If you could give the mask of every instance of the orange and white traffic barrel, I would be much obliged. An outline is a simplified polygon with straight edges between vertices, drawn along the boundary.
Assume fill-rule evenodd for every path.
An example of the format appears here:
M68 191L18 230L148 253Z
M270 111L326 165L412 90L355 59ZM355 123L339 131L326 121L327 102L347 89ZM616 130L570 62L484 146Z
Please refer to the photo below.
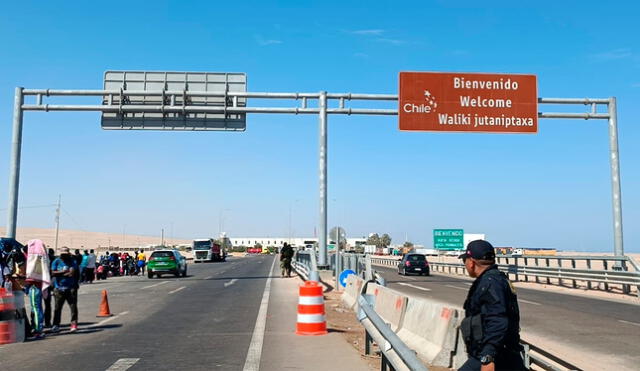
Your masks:
M326 323L323 290L322 286L317 281L307 281L299 286L299 296L296 335L322 335L327 334L327 328Z
M0 288L0 344L8 344L16 342L15 303L12 293L3 288Z

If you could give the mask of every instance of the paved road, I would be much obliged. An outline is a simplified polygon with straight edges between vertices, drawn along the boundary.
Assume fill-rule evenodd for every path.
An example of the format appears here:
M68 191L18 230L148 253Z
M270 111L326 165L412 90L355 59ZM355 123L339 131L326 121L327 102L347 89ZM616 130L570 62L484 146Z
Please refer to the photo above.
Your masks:
M43 340L0 347L0 368L4 370L106 370L110 367L136 362L129 370L241 370L245 362L273 256L257 256L246 258L232 258L227 263L190 264L188 278L172 278L121 277L82 286L79 294L80 330L77 334L64 333L49 336ZM105 319L96 317L102 288L108 290L110 307L115 316ZM68 324L68 307L62 322Z
M590 357L615 359L616 364L636 370L640 362L640 306L638 305L538 290L519 288L518 295L521 314L521 325L523 333L548 340L559 346L555 349L569 345ZM400 276L394 268L375 266L375 269L383 275L391 288L413 295L431 298L458 306L462 306L472 280L435 273L428 277L420 276Z

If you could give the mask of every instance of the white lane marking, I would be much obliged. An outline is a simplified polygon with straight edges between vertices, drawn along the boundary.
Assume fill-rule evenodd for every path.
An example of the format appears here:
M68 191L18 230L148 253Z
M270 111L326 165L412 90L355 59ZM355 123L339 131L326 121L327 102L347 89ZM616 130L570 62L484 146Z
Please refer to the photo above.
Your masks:
M172 294L177 292L181 290L186 288L186 286L181 286L183 287L180 287L176 289L169 292L169 294Z
M460 290L465 290L466 292L467 288L455 286L453 285L444 285L451 288L459 289Z
M205 277L204 280L208 280L214 277L212 276L207 276L209 277Z
M418 279L410 277L405 277L405 278L410 280L414 280L414 281Z
M276 260L274 257L272 265L269 271L269 277L266 282L259 310L249 348L243 369L243 371L259 371L262 350L265 330L266 328L266 319L270 293L271 279Z
M472 283L465 282L465 283L462 284L469 286L472 286Z
M401 285L409 287L420 290L425 291L431 291L431 289L414 285L413 284L400 282L399 285Z
M542 304L535 302L522 299L518 299L518 302L521 302L529 304L536 305L540 306Z
M128 311L125 311L119 314L105 319L97 323L87 326L87 328L92 328L101 326L121 316L125 315L129 313Z
M154 287L168 283L170 281L164 281L154 284L142 287L142 289L145 289Z
M636 326L640 326L640 323L633 322L622 320L617 320L622 323L629 324Z
M138 362L140 358L123 358L118 360L105 371L124 371L128 369Z
M232 279L231 281L227 282L224 283L224 287L227 287L234 284L236 281L237 283L237 279Z

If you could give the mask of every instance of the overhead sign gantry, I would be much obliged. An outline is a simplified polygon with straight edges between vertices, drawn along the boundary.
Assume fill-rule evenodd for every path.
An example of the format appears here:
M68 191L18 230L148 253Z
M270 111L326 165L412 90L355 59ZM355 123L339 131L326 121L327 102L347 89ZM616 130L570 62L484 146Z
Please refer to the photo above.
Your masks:
M102 112L102 126L107 129L178 130L203 130L244 131L246 126L246 113L317 114L319 125L319 267L327 267L327 139L329 114L356 115L399 115L400 130L482 132L537 132L537 118L584 119L608 119L614 234L614 255L624 255L622 225L616 98L536 98L536 77L531 75L505 75L485 74L400 72L400 97L395 94L364 94L316 92L304 93L246 92L246 74L189 72L108 71L105 75L104 90L64 90L15 88L12 146L10 159L7 237L15 237L17 216L23 117L24 111L91 111ZM80 104L45 104L44 99L53 96L84 98L90 95L99 98L98 104L87 104L83 98ZM537 105L584 105L589 109L584 112L538 112ZM250 97L265 100L288 100L297 103L291 107L277 106L256 107L248 105ZM351 106L352 101L398 102L398 108L360 108ZM25 97L31 97L32 101L26 102Z

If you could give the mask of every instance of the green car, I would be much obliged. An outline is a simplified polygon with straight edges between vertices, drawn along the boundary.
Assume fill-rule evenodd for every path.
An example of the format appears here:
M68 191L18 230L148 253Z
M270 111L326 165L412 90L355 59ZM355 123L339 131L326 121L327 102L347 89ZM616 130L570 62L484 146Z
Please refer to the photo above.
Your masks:
M147 268L147 274L149 279L156 275L160 278L162 274L172 274L178 277L186 277L187 273L187 265L186 258L180 254L177 250L155 250L148 259Z

